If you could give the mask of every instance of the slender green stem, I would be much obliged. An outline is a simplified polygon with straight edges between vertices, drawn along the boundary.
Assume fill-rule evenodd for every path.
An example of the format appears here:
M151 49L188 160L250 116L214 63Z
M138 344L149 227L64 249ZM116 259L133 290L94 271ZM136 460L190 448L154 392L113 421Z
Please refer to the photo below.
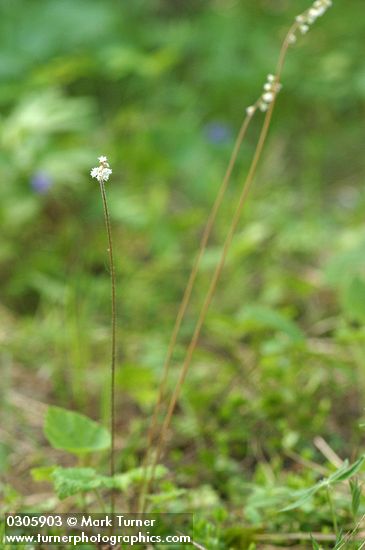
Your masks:
M110 476L114 478L115 472L115 433L116 429L115 422L115 381L116 359L116 292L115 269L113 251L111 227L109 212L104 184L103 180L99 181L103 205L106 230L107 234L111 285L111 374L110 397L110 417L111 439L110 466ZM115 510L115 494L113 490L111 492L111 513L113 514Z

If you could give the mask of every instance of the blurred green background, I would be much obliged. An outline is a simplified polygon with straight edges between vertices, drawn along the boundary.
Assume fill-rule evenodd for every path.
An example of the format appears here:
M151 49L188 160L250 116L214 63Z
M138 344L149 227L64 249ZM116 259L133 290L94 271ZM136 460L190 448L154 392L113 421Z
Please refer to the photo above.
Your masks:
M118 280L118 379L119 469L138 465L145 443L146 427L154 404L169 336L202 230L222 178L246 107L258 98L267 74L274 71L282 39L295 16L310 6L306 0L102 0L0 0L0 102L1 106L0 263L1 302L0 330L4 419L1 468L8 477L7 491L20 499L34 490L27 469L19 467L19 439L28 446L28 467L47 463L47 449L36 419L37 403L53 403L106 420L108 413L109 280L100 190L89 174L99 155L107 155L114 173L107 187L113 226ZM248 524L274 523L274 529L326 522L328 512L271 518L267 495L282 495L277 486L301 487L315 477L292 457L321 462L325 460L312 441L321 435L341 457L357 457L364 439L359 424L363 415L365 330L364 119L365 80L363 0L336 3L290 51L267 146L187 379L174 422L166 462L173 473L171 484L188 490L177 502L165 506L228 510L242 515ZM257 138L263 115L258 114L245 142L197 282L174 362L179 365L219 254Z

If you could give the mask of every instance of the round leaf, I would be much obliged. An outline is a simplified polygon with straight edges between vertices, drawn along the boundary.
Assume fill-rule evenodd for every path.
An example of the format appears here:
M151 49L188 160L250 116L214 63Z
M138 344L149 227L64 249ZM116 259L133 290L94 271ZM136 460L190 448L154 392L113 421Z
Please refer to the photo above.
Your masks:
M44 432L46 437L52 446L56 449L64 450L79 455L104 450L110 447L111 443L111 436L107 429L80 413L69 411L58 407L50 406L47 411L45 421Z

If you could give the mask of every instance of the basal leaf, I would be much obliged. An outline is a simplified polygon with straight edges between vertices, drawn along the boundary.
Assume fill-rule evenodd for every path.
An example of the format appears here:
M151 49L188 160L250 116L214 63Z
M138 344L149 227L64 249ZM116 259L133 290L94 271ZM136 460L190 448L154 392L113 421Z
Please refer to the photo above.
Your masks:
M111 443L111 438L107 429L80 413L69 411L58 407L50 406L47 411L45 420L44 433L51 445L56 449L64 450L79 455L104 450L109 448Z

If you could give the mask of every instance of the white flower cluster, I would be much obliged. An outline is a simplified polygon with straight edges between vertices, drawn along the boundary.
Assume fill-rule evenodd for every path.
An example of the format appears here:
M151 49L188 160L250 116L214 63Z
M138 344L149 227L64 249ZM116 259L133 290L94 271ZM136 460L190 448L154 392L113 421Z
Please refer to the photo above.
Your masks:
M268 110L269 106L273 101L276 95L280 90L282 86L278 81L277 83L277 79L274 75L270 74L267 77L266 83L264 85L264 91L259 99L255 105L252 105L246 108L246 112L248 116L252 116L255 112L257 107L263 112Z
M297 41L296 32L298 28L303 35L308 31L310 26L321 16L326 12L328 8L332 6L332 0L315 0L310 8L300 15L296 17L295 22L287 38L287 43L291 44ZM262 111L267 111L269 107L282 87L278 80L278 77L271 74L270 73L264 86L264 91L258 100L254 104L247 107L246 110L247 117L252 117L258 108Z
M328 8L332 6L332 0L315 0L311 8L302 14L296 17L296 22L298 23L300 32L304 34L308 31L311 25L321 16L326 12ZM289 43L295 43L296 39L295 31L289 35Z
M100 156L98 159L100 164L98 167L94 167L91 171L90 173L92 177L97 179L100 182L108 181L110 174L112 174L112 169L110 169L108 161L106 156Z

